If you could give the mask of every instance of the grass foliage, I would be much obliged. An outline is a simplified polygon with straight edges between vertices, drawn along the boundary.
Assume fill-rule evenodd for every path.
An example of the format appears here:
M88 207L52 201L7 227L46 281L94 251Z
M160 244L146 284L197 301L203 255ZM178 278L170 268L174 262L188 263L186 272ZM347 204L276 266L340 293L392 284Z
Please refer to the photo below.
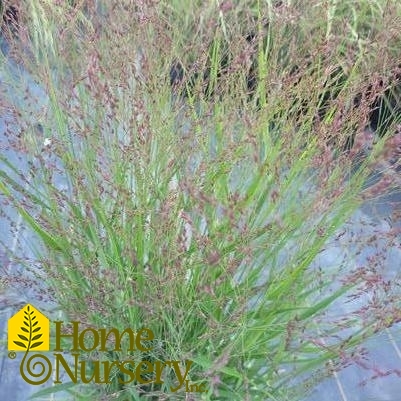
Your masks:
M68 1L32 0L21 5L17 34L8 30L11 59L22 64L47 93L47 100L41 102L24 89L23 82L9 75L10 95L1 101L2 111L20 128L7 136L10 147L28 161L29 171L24 174L4 156L0 173L1 196L15 207L43 245L36 259L47 276L48 296L58 303L69 321L78 320L88 327L149 328L155 333L154 349L149 354L129 355L124 351L101 355L105 360L194 360L189 376L192 383L207 383L203 395L168 391L175 379L167 369L164 385L120 384L117 372L108 385L67 389L78 398L129 400L145 399L174 400L298 400L322 378L352 361L355 349L371 332L379 313L330 317L329 308L344 297L380 294L383 283L367 285L367 276L344 268L342 260L329 269L312 262L360 203L366 178L383 155L386 137L364 158L352 148L368 125L369 107L391 79L396 63L394 50L400 39L399 26L400 4L396 1L226 1L222 2L184 1ZM169 69L177 60L185 67L185 79L171 90L169 83ZM28 108L16 105L13 95L20 91ZM254 72L254 96L249 94L249 70ZM388 315L381 328L390 325L394 316ZM362 100L356 109L352 104L358 94ZM8 64L2 60L3 75Z

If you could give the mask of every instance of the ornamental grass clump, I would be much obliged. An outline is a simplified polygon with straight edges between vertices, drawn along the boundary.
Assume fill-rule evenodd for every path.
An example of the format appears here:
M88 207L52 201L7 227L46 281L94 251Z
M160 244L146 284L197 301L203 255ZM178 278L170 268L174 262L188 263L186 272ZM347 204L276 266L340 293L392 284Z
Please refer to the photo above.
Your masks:
M396 67L393 46L400 38L395 15L400 12L398 2L322 2L308 1L307 12L291 2L218 3L202 2L58 2L34 0L20 4L17 32L8 34L9 58L2 60L3 87L9 88L1 100L1 112L10 122L3 139L13 153L27 162L26 172L2 155L0 188L3 202L11 203L37 237L35 264L45 276L47 296L59 305L67 321L79 321L83 328L150 329L154 335L149 352L132 352L126 348L81 356L90 360L150 362L176 360L193 362L186 378L205 391L189 393L185 387L178 388L172 369L163 370L162 381L154 382L151 371L131 382L126 371L111 370L106 384L91 383L68 390L78 398L129 400L145 399L162 400L298 400L323 378L355 360L364 338L399 321L399 306L392 296L393 308L383 308L380 320L375 306L365 300L370 296L385 298L393 284L369 276L347 259L326 267L313 262L329 243L367 195L366 180L384 160L383 151L397 122L390 123L383 137L369 143L369 116L375 100L388 80ZM16 62L47 95L39 100L19 77L6 72ZM331 307L351 298L357 300L354 313L337 316L330 314ZM179 62L182 69L171 83L171 68ZM15 101L15 93L21 93L21 104ZM85 374L90 378L94 365Z

